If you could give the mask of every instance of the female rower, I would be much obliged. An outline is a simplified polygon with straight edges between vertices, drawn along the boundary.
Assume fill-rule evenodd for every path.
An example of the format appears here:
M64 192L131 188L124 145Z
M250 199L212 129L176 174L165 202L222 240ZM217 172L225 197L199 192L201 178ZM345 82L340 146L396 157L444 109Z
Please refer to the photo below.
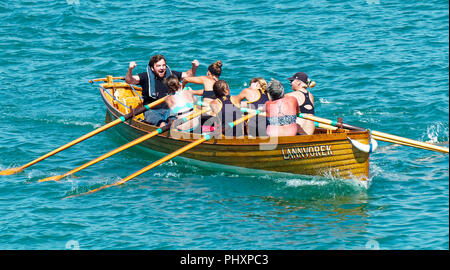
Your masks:
M302 72L296 72L293 76L287 79L291 82L291 85L293 92L286 94L288 96L292 96L296 98L299 105L299 109L300 113L307 115L314 115L314 98L312 94L306 88L311 88L315 86L315 82L309 79L306 73ZM304 135L309 135L313 134L315 129L315 125L313 121L308 120L300 118L296 121L299 125L298 133Z
M226 129L228 123L232 122L242 117L242 114L239 108L234 105L231 101L229 93L230 92L228 84L223 80L218 80L213 86L214 93L217 98L210 103L210 106L213 112L217 117L219 121L222 129L222 133L228 136L234 136L236 137L243 136L243 125L242 123L234 127L232 133Z
M166 84L168 91L168 96L165 101L170 109L170 116L179 119L183 118L194 113L194 104L196 100L192 91L190 90L183 90L177 76L171 75L163 82ZM190 132L194 131L198 127L200 123L199 117L196 117L186 122L181 124L176 127L179 131Z
M284 89L282 85L279 81L272 79L268 86L267 90L271 99L271 101L266 102L266 115L268 123L267 130L267 134L272 137L283 136L294 136L297 134L298 126L296 122L298 113L299 111L297 99L291 96L284 95Z
M231 98L234 104L240 104L245 98L246 103L241 104L245 106L249 104L256 106L254 109L261 109L269 99L266 92L267 86L267 82L262 78L253 78L250 82L250 86L242 90L240 94L236 96L232 96Z
M267 87L267 82L262 78L257 77L252 79L248 88L242 90L240 94L236 96L232 96L231 100L234 104L243 106L252 109L265 110L265 102L269 101L269 97L266 91ZM251 136L267 136L266 131L266 120L261 116L257 116L250 119L247 124L247 133ZM247 101L243 102L244 98Z
M194 95L199 95L211 100L208 100L208 103L216 98L212 89L215 82L218 81L221 74L222 68L222 62L219 60L209 66L207 72L206 76L188 77L184 78L182 86L184 88L187 83L202 84L205 88L202 90L193 90Z
M204 106L208 106L216 97L213 91L213 86L216 81L218 81L221 74L222 68L222 62L219 60L212 64L209 65L206 76L188 77L184 78L182 86L184 88L187 83L202 84L205 88L201 90L193 90L193 93L196 95L202 96L202 101ZM202 118L202 128L203 132L209 132L214 130L212 125L213 120L210 115L203 115Z

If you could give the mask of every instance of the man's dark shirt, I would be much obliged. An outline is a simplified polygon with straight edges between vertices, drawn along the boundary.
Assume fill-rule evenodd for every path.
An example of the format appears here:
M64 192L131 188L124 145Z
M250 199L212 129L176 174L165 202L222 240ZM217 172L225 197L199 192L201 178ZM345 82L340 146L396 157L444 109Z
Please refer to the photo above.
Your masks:
M164 78L162 78L162 79L155 75L155 88L157 97L156 99L152 98L149 94L149 83L148 76L147 72L143 72L138 74L140 82L139 83L143 90L142 95L144 100L144 104L147 104L164 97L167 96L168 92L166 85L164 83ZM182 75L182 72L173 71L172 69L172 75L176 75L181 82ZM153 108L157 109L168 108L165 102L162 104L156 107Z

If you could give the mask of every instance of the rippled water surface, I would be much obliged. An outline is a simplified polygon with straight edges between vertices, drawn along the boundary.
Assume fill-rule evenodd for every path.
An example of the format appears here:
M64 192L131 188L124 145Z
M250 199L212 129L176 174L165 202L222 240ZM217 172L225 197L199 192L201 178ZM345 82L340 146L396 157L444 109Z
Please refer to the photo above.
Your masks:
M448 1L306 1L299 5L297 1L86 1L15 1L0 1L0 170L22 165L104 124L106 110L97 89L87 82L93 78L125 75L129 61L137 61L136 72L143 72L151 54L163 53L172 69L182 71L189 69L192 59L200 60L198 75L206 74L207 65L219 59L224 62L222 78L229 82L233 95L246 86L251 77L279 78L289 89L286 78L298 71L306 71L318 85L311 90L315 94L317 115L331 120L342 116L347 123L447 147L449 139L449 24ZM160 155L135 148L125 151L60 182L37 183L39 179L64 173L124 143L114 128L30 167L18 174L0 177L0 249L231 249L449 249L449 156L439 153L381 142L370 160L372 185L367 189L350 182L331 178L254 173L242 174L209 166L196 165L181 159L174 159L140 176L124 185L93 194L69 199L64 198L120 179L156 160Z

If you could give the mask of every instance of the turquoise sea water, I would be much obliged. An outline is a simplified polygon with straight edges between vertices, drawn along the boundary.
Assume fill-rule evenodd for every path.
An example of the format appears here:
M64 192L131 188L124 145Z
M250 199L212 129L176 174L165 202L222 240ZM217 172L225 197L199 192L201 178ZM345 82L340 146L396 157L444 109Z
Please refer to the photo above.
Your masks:
M162 52L173 70L189 70L192 59L200 60L198 75L206 74L207 65L219 59L224 63L222 76L236 94L255 76L280 79L289 88L286 78L298 71L306 71L317 84L312 90L315 96L317 116L333 119L343 117L346 123L449 147L449 1L314 1L193 1L35 1L2 1L0 7L0 169L20 166L103 125L106 111L97 89L87 82L93 78L125 75L129 61L137 61L136 72L142 72L151 55ZM149 164L160 156L135 148L125 151L60 182L37 183L39 179L63 173L125 143L113 128L14 175L0 177L0 249L322 249L326 250L359 249L449 249L449 155L381 142L370 160L372 185L367 189L340 180L317 177L235 173L178 159L170 161L123 185L90 195L67 199L62 198L118 180Z

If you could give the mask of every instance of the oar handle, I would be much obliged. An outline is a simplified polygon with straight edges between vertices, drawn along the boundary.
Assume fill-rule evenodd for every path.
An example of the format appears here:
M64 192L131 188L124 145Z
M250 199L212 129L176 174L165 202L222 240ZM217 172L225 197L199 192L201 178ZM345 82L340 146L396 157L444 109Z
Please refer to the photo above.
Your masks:
M154 107L163 103L167 97L167 96L153 102L140 107L121 117L122 119L123 117L122 121L125 121L146 111Z
M208 136L208 138L210 138L217 135L221 132L222 132L225 134L236 126L259 114L261 114L261 111L259 110L254 110L243 108L241 108L241 111L244 112L248 112L250 113L232 122L227 123L225 126L225 130L223 132L222 129L221 128L214 131L209 134L208 134L204 136Z
M302 113L301 113L297 116L304 119L313 121L321 123L326 124L340 128L351 130L362 131L366 131L367 129L360 127L347 124L338 122L339 121L334 121L318 117L311 115L306 115Z

